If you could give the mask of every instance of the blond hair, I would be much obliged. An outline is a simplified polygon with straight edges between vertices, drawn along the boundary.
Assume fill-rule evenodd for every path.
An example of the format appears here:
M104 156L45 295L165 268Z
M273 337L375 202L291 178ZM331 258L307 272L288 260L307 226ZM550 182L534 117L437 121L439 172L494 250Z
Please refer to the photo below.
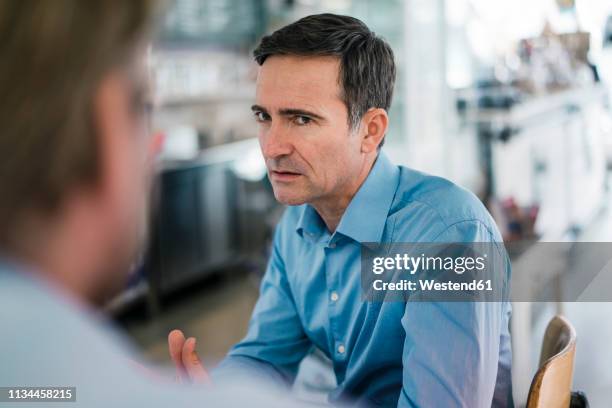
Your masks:
M18 232L24 217L33 212L50 215L59 208L68 191L78 185L95 182L98 175L99 160L92 108L94 95L104 75L133 54L141 41L146 38L158 8L155 0L98 0L94 1L72 0L0 0L0 245L7 245Z

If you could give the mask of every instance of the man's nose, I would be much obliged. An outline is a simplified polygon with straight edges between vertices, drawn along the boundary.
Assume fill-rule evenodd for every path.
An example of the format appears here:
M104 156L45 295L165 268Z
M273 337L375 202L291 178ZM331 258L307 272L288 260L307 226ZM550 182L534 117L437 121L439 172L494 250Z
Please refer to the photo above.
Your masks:
M280 125L272 124L266 133L262 136L261 145L262 152L265 158L277 158L291 154L293 147L288 138L288 136Z

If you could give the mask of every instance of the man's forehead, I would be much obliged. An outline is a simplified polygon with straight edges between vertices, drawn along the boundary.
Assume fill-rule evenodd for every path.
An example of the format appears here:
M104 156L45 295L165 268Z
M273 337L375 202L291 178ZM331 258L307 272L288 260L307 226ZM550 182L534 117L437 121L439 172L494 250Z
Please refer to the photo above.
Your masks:
M332 57L270 56L260 68L257 81L257 101L261 103L267 102L271 104L281 103L292 101L309 104L317 104L327 101L340 101L340 86L338 80L340 63L338 58Z

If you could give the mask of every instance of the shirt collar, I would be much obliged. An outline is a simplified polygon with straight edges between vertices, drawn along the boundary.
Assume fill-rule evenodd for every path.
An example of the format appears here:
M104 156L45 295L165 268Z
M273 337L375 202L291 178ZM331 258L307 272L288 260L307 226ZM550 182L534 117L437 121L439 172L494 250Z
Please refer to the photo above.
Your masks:
M301 212L296 228L296 232L302 236L306 235L311 238L319 237L326 232L326 227L323 221L319 215L313 207L308 204L302 206Z
M399 168L392 163L384 153L380 152L369 174L349 204L341 219L336 232L351 238L358 242L380 242L385 227L388 214L399 183ZM314 208L309 205L304 205L299 219L297 223L296 231L303 237L304 232L311 236L321 236L326 230L324 223Z

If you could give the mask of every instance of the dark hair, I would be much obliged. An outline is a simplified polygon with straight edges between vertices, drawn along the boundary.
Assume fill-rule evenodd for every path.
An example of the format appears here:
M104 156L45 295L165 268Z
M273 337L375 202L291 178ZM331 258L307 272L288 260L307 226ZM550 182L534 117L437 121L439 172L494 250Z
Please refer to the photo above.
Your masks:
M319 14L305 17L276 31L262 39L259 45L254 51L254 57L259 65L263 65L267 57L275 55L320 56L335 56L340 58L340 70L339 77L343 98L348 110L349 125L355 128L366 111L371 108L381 108L388 110L391 104L396 73L393 51L387 43L373 32L360 20L352 17L332 14Z

